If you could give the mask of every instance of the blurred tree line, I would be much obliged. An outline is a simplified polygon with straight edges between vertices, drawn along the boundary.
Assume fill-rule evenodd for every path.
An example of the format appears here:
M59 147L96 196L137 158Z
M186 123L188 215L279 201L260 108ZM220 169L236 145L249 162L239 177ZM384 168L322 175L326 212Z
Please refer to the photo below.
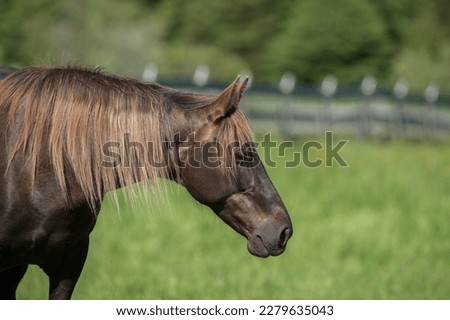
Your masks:
M0 0L0 64L24 65L31 64L75 64L100 65L113 72L139 76L147 62L158 64L161 77L190 77L196 65L206 62L211 68L211 78L218 80L228 80L243 69L250 69L258 81L277 81L286 70L294 72L302 83L317 83L330 73L335 74L341 83L357 83L368 73L375 75L382 83L389 84L401 77L407 79L413 89L422 90L431 81L437 82L443 91L450 92L450 0L207 0L131 0L127 1L115 0Z

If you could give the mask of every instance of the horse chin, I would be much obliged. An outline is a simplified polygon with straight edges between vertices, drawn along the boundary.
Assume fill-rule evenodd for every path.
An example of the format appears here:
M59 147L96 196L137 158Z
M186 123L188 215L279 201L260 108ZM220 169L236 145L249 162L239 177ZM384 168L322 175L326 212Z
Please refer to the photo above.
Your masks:
M258 257L265 258L271 255L267 249L264 245L262 240L259 236L249 237L247 244L248 251L253 255Z
M268 245L267 247L264 243L262 239L258 236L252 236L248 238L248 240L247 247L249 252L253 255L258 257L265 258L271 256L277 256L281 254L285 251L285 247L279 248L273 248L273 249Z

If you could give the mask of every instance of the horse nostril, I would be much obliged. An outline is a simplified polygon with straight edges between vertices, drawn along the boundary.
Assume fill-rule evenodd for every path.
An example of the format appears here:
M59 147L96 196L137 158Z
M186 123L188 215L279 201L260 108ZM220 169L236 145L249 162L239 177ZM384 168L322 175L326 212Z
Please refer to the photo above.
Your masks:
M281 233L279 241L279 248L284 248L286 246L287 242L289 239L292 233L291 229L287 227L286 228L285 227Z

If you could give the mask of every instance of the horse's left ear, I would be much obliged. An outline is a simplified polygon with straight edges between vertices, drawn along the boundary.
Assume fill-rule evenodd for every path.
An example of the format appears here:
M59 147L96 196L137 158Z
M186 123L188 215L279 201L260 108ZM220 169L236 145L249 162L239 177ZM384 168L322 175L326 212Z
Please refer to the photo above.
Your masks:
M216 121L230 114L238 108L239 101L240 101L246 88L248 81L248 76L240 83L240 76L236 76L238 77L225 89L220 93L215 101L211 107L211 111L210 115L212 121Z

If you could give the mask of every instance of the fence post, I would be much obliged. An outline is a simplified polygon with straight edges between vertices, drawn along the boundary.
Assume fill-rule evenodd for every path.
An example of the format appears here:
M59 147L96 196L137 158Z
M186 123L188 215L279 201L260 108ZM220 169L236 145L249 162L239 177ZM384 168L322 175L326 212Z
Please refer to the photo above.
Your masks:
M322 96L323 94L324 105L322 113L319 110L319 118L322 123L322 131L328 130L332 130L333 128L332 101L337 89L338 83L337 78L333 75L327 75L323 80L320 89Z
M291 108L291 103L292 95L291 95L295 88L296 82L296 77L294 73L288 71L283 74L280 80L279 85L279 89L282 94L282 104L280 110L280 120L279 124L280 128L280 133L285 137L291 137L291 123L290 119L292 115Z
M158 77L158 67L156 64L152 63L145 65L145 67L142 76L143 81L148 82L156 82Z
M193 75L193 79L192 80L195 85L199 87L204 87L208 82L210 71L209 67L205 64L199 64L196 68Z
M409 89L407 81L403 79L399 79L394 85L393 92L397 100L397 109L395 113L394 120L394 126L396 126L396 129L394 129L395 135L399 137L404 137L406 132L405 113L405 100L408 94Z
M360 135L362 138L366 138L370 137L371 133L371 101L377 87L377 81L373 75L367 74L363 79L361 83L361 91L363 95L363 103L362 108L360 114Z
M435 105L439 97L439 87L434 83L432 83L427 86L424 93L426 102L425 107L423 118L423 128L428 138L434 138L436 133L437 127L437 118Z

